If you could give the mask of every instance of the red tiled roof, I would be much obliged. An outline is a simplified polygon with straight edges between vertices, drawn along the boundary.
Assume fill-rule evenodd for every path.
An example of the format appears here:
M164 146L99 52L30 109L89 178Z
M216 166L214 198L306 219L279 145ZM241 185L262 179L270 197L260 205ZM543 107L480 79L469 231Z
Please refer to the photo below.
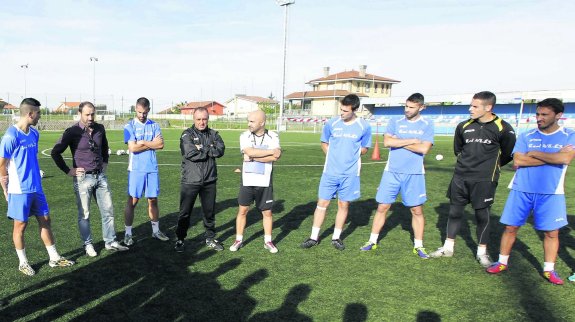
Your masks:
M14 110L18 109L17 107L9 103L5 104L3 107L3 109L10 110Z
M279 102L272 99L256 96L237 95L238 98L240 98L258 103L263 103L278 104Z
M185 106L180 108L180 110L191 109L196 109L200 107L209 107L213 104L214 105L223 105L215 101L200 101L198 102L190 102L185 105Z
M399 83L400 81L388 78L366 73L365 76L360 76L360 71L351 70L353 71L346 71L330 75L326 77L319 78L306 82L309 84L314 83L318 83L328 81L349 79L372 80L382 81L386 82L395 83Z
M290 94L286 96L286 99L319 98L339 97L343 97L349 94L355 94L359 97L368 97L368 95L361 93L352 93L346 90L321 90L319 91L315 91L295 92Z
M63 103L66 107L71 108L79 107L79 106L81 102L63 102L62 105Z

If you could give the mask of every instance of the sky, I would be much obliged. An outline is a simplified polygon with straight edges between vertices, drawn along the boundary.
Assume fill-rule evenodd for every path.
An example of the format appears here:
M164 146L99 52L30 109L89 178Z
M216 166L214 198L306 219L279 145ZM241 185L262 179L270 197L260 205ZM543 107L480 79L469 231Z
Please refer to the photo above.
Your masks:
M24 95L37 98L51 109L63 101L93 100L95 79L96 104L105 103L109 109L126 110L141 96L150 97L156 112L182 101L214 100L223 103L237 94L280 97L282 83L284 20L285 9L272 0L175 0L153 1L119 0L82 0L18 1L0 0L0 98L17 105ZM472 1L458 0L364 0L360 1L328 0L297 0L288 9L287 69L285 94L311 89L305 82L323 76L323 67L329 66L332 73L355 69L367 64L367 73L402 81L392 88L392 96L406 96L414 92L430 95L472 93L487 89L495 92L575 89L575 18L575 1L495 0ZM98 63L91 62L89 57L98 57Z

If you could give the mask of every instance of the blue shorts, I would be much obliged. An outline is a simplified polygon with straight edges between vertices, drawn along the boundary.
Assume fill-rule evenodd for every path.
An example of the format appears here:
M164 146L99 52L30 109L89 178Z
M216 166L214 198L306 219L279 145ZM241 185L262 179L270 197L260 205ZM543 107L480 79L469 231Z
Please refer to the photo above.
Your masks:
M7 214L9 218L23 222L27 222L30 216L49 216L49 209L46 198L43 192L33 192L35 193L15 194L8 194L8 210Z
M553 194L545 194L529 193L513 190L511 190L509 195L502 215L500 221L503 224L511 226L523 226L531 213L533 211L534 225L534 229L542 231L551 231L556 230L568 224L567 220L565 195Z
M160 188L159 177L157 172L150 172L152 173L133 171L129 171L128 178L128 193L131 197L140 199L145 191L146 195L145 194L146 198L156 198L159 196Z
M384 171L378 189L376 196L376 201L381 204L390 204L394 203L399 193L401 193L402 203L408 207L413 207L421 205L427 200L426 194L425 179L424 175L420 174L406 174Z
M360 198L360 176L342 177L329 175L324 173L321 178L319 186L318 196L320 199L329 200L333 199L337 195L339 200L344 201L352 201Z

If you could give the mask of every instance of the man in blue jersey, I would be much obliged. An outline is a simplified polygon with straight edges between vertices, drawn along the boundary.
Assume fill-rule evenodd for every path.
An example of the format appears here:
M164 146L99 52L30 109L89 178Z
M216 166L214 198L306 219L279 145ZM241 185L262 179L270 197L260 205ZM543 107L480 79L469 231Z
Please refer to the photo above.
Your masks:
M564 187L565 175L569 164L575 156L575 131L567 128L560 127L558 123L564 112L564 105L559 99L549 98L541 101L537 104L536 117L538 128L522 133L518 139L513 151L514 165L518 168L509 186L511 190L506 203L500 222L506 225L501 239L499 260L487 269L487 273L495 274L507 270L509 256L519 228L525 224L529 215L533 213L533 224L535 229L544 232L544 259L543 276L550 282L559 286L564 283L555 270L555 263L559 247L559 229L567 224L566 205Z
M147 118L150 108L150 103L147 98L142 97L137 100L135 109L136 113L136 117L128 122L124 128L124 141L128 146L129 154L128 177L128 198L125 210L125 232L124 243L129 246L133 245L134 241L132 233L132 227L134 215L134 210L140 198L145 194L148 201L148 212L152 228L152 237L161 241L168 241L169 239L159 228L159 217L158 198L160 190L160 184L158 172L158 165L156 155L156 150L163 149L164 143L161 131L159 125L155 122Z
M311 236L301 244L301 248L310 248L317 245L319 241L319 233L331 199L338 195L338 209L335 221L335 226L332 238L332 245L339 250L344 250L345 246L340 237L347 217L350 202L360 197L360 183L361 155L366 153L371 144L371 128L368 122L357 117L355 113L360 105L359 96L350 93L340 101L340 116L330 119L324 126L321 138L322 149L326 155L326 159L318 191L318 203L315 209Z
M37 160L39 132L31 126L35 126L41 117L40 110L40 102L32 98L25 98L20 105L20 118L16 124L8 128L0 143L0 181L8 206L8 218L13 220L13 240L19 261L19 270L24 274L30 276L34 275L35 271L28 262L25 250L24 233L27 227L29 216L36 216L40 230L40 236L49 254L49 267L64 267L74 265L73 261L63 258L56 250L54 237L52 231L48 205L42 188L39 164Z
M119 244L116 240L112 194L107 178L106 171L109 159L108 142L104 126L95 122L96 111L94 105L90 102L81 102L78 110L79 122L66 129L62 136L54 146L51 153L52 158L58 167L66 174L73 177L74 188L78 213L78 226L83 246L87 255L91 257L98 256L93 244L90 223L90 203L94 196L101 214L102 234L106 249L112 251L125 251L129 248ZM62 155L69 146L72 156L72 169L67 165Z
M365 251L376 250L379 234L385 223L387 213L401 191L402 201L405 206L409 207L412 215L412 226L414 234L414 244L413 253L424 259L429 258L423 246L424 223L423 205L427 199L426 194L423 160L424 156L428 153L434 142L434 127L432 121L423 117L419 114L425 107L424 96L419 93L414 93L407 99L404 110L405 116L390 119L384 137L384 146L390 149L389 156L376 196L376 200L379 204L373 221L370 239L360 250Z

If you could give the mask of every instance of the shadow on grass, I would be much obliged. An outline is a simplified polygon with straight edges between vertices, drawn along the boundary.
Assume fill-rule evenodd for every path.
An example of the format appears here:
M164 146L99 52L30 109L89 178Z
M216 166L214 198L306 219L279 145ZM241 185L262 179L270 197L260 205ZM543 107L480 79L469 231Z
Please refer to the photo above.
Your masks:
M371 198L371 199L356 201L350 203L348 214L346 221L347 225L341 235L341 239L344 239L355 231L359 227L369 226L371 216L377 206L375 199ZM335 218L337 210L337 200L332 200L329 207L334 207L333 216L327 215L325 221L330 222L335 222ZM320 240L328 237L333 234L334 224L331 224L329 228L324 231L320 236ZM307 204L308 205L312 204L315 211L316 202ZM311 215L313 216L313 211L310 211Z
M82 321L91 320L148 320L160 317L164 320L246 320L251 314L258 302L248 294L249 289L268 277L267 269L259 269L246 276L234 289L228 290L223 289L218 281L219 277L229 271L237 268L241 263L241 259L233 259L221 264L211 272L194 272L193 265L214 256L217 252L206 249L203 243L188 243L183 254L174 253L172 243L163 243L148 237L139 241L129 251L109 254L93 259L82 256L78 258L79 264L83 261L92 261L81 267L71 267L69 273L45 280L32 286L14 293L1 300L5 304L2 308L2 320L31 319L53 320L57 319ZM177 221L177 214L163 216L166 221Z
M410 240L413 240L412 221L412 215L409 207L405 207L401 202L394 202L391 206L387 216L385 224L380 234L379 239L380 240L384 239L390 231L396 227L400 225L402 230L409 232L410 236Z
M568 215L568 225L560 230L559 235L560 242L560 246L558 255L566 264L571 270L571 274L575 273L575 258L569 254L568 249L575 249L575 238L572 234L572 232L575 228L575 215Z
M431 311L419 311L416 317L416 322L441 322L441 316L435 312Z
M310 317L298 311L298 305L306 300L311 292L310 286L306 284L300 284L293 287L287 294L281 307L276 310L256 314L249 319L249 321L259 322L260 321L268 321L272 322L279 321L314 321Z
M367 321L368 315L368 311L367 307L363 304L359 303L351 303L346 306L344 313L343 322L362 322Z

